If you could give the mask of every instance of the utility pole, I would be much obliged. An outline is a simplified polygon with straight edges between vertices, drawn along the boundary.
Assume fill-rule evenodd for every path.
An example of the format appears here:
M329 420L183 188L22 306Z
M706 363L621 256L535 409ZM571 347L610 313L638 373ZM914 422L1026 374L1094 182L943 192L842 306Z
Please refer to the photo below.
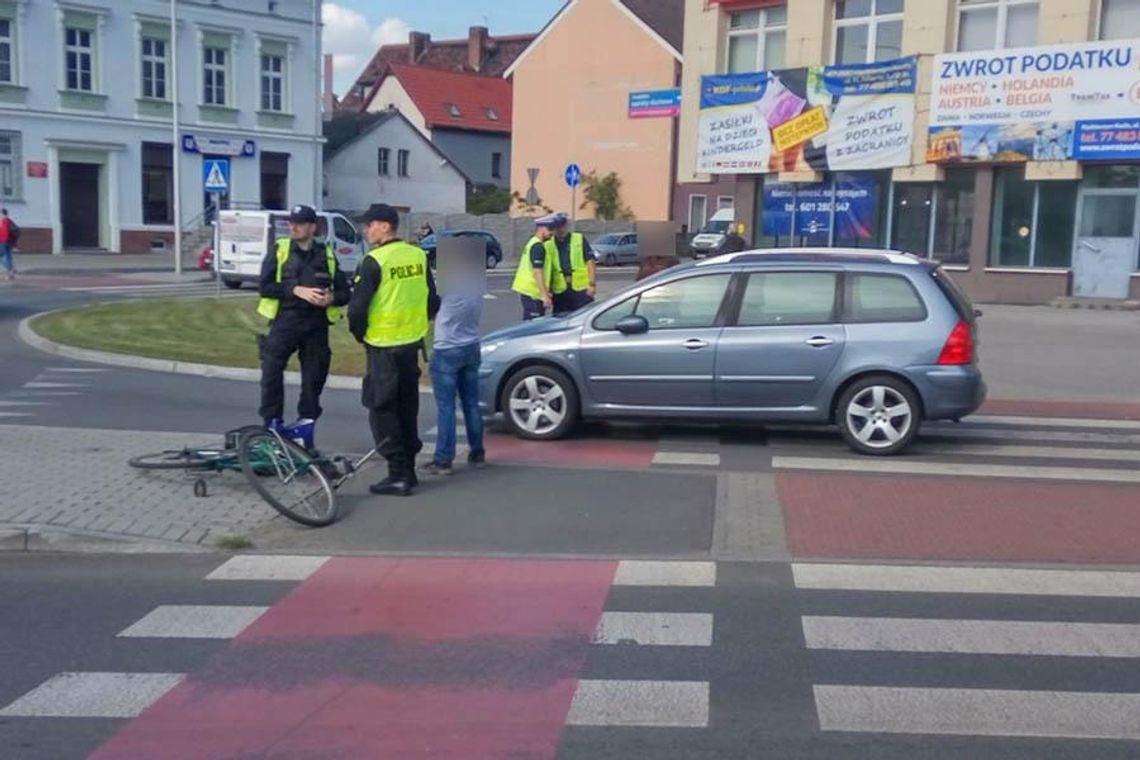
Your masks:
M172 148L173 190L174 242L175 274L182 275L182 218L180 198L180 165L181 148L180 127L178 65L178 35L176 15L176 0L170 0L170 61L172 113Z

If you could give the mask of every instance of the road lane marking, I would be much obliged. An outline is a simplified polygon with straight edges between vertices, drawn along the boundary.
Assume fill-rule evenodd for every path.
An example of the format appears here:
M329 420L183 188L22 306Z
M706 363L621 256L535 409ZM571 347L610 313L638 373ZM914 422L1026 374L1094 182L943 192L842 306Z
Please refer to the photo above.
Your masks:
M135 718L184 679L184 674L160 673L67 672L58 675L40 685L0 711L0 716L13 717Z
M815 685L814 693L821 730L871 733L1003 736L1103 739L1140 739L1140 694L882 687Z
M648 561L629 560L620 562L614 577L613 586L666 586L689 587L711 587L716 585L716 566L715 562L693 561Z
M13 412L0 412L0 417L5 418L16 418L31 417L36 415L31 413Z
M55 389L88 387L87 383L72 383L54 382L32 381L23 384L21 387L25 389L42 390Z
M1054 622L805 616L801 623L808 649L858 651L1053 656L1140 658L1140 625Z
M708 682L662 681L583 680L578 682L565 725L578 726L699 727L707 727L709 711L709 686Z
M595 644L614 645L632 644L646 646L692 646L707 647L712 645L713 625L713 615L708 613L611 612L604 612L598 626L594 641Z
M1014 445L1010 446L979 444L943 445L928 445L919 443L913 451L917 454L931 454L943 456L988 456L1078 460L1133 461L1140 462L1140 449L1060 447L1028 446Z
M892 592L1034 595L1140 598L1140 572L1115 571L927 566L793 563L792 568L795 585L799 589Z
M923 475L1077 481L1116 483L1140 483L1140 470L1104 469L1072 467L1034 467L1011 465L996 465L965 463L873 460L869 458L858 459L799 457L772 457L772 466L777 469L851 472L869 474Z
M304 581L329 560L328 556L280 555L243 555L233 557L206 576L206 580L235 580Z
M189 605L160 605L141 619L118 634L118 637L133 638L185 638L230 639L238 635L267 611L268 607L258 606Z
M0 407L31 406L47 406L52 405L48 402L24 401L0 400Z
M1097 428L1127 430L1140 430L1140 420L1124 420L1081 418L1025 416L999 415L972 415L964 420L963 424L975 424L1001 426L1079 428Z
M716 467L720 465L720 455L715 453L664 451L657 451L651 463L659 465L709 466Z
M45 368L45 372L69 373L78 374L89 374L106 373L112 371L108 369L86 368L49 367Z

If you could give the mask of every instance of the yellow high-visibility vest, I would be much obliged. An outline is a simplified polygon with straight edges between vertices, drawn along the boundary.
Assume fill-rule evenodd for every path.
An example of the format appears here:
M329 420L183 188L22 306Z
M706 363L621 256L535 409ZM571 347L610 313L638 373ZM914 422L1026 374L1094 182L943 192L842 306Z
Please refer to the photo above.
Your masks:
M364 340L369 345L382 348L411 344L423 339L429 329L428 305L429 293L426 253L418 247L403 241L396 241L371 249L368 254L381 268L381 282L369 305L368 324Z
M284 265L288 258L292 241L287 238L280 238L276 244L276 282L281 284ZM280 309L280 299L262 297L259 301L257 307L257 313L270 320L275 319ZM331 246L325 245L327 264L330 276L334 279L337 269L336 259ZM339 307L331 306L326 309L326 317L332 325L342 318L342 311Z
M570 234L571 289L575 291L586 291L589 286L589 273L584 251L584 237L582 233L574 232ZM561 293L567 289L564 274L561 269L560 258L556 242L553 238L545 243L548 256L552 258L559 263L555 268L553 292Z
M551 257L550 248L536 237L532 237L524 246L517 271L512 286L513 291L537 300L541 299L541 292L535 280L533 273L534 267L530 259L530 249L535 243L543 245L545 254L543 262L543 279L551 293L560 293L565 290L565 283L554 264L557 255ZM562 289L557 289L556 284L561 281Z

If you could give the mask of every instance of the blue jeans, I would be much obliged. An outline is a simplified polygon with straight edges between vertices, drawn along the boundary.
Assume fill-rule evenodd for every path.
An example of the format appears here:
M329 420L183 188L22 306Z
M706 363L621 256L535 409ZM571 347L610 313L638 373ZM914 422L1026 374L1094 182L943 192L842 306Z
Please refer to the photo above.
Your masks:
M10 273L14 271L14 264L12 254L12 248L10 243L4 242L6 243L0 243L0 264L2 264L5 270Z
M430 374L438 415L438 429L434 460L437 464L450 465L454 459L456 448L456 417L455 400L458 393L461 402L471 458L481 458L484 454L484 427L478 403L478 370L481 359L480 343L456 348L434 349L430 363Z

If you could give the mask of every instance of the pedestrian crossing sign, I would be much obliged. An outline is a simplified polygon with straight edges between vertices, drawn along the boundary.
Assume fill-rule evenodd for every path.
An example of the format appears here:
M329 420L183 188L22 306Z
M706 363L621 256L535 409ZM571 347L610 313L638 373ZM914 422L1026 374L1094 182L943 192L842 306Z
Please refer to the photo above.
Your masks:
M203 168L204 190L211 193L227 193L229 188L229 181L230 165L228 159L214 159L208 158L203 160Z

